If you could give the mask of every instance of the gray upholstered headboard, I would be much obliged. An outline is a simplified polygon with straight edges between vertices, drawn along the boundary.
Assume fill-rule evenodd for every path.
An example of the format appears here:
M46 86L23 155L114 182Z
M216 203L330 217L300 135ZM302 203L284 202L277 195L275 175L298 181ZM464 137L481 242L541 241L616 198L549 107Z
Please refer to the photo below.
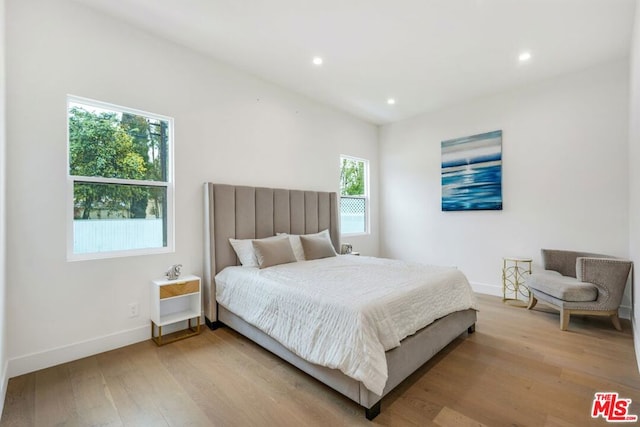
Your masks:
M209 321L217 321L217 313L214 278L217 273L227 266L239 264L228 238L248 239L269 237L277 233L304 234L313 233L328 229L335 249L339 251L340 244L339 223L339 210L337 193L265 188L206 183L204 187L205 223L204 273L203 290L205 315Z

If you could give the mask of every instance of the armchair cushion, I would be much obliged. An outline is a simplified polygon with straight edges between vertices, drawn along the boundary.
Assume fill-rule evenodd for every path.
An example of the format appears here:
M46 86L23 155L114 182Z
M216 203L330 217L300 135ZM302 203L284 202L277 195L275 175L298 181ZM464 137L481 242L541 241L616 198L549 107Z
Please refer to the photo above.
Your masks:
M574 278L562 275L556 271L548 270L532 273L528 281L529 287L564 301L583 302L596 301L598 294L598 290L596 286L590 283L581 282Z

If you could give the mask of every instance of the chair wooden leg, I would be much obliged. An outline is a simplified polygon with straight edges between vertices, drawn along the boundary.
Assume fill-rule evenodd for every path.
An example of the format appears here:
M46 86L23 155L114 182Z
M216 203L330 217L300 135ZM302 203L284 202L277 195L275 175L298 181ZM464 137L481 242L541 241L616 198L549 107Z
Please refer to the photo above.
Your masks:
M614 326L618 331L622 331L622 329L620 321L617 313L611 316L611 320Z
M566 331L568 328L569 321L570 319L570 311L565 309L561 309L560 312L560 324L561 330Z
M529 303L527 307L529 310L533 308L537 304L537 300L534 296L532 292L530 290L529 299Z

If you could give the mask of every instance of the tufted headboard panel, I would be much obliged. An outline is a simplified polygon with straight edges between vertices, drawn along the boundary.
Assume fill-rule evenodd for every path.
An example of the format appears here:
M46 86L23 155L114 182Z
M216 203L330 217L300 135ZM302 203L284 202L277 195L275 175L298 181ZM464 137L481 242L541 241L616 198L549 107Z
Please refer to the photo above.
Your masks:
M225 267L240 264L229 242L228 238L247 239L270 237L278 233L303 234L314 233L328 229L336 251L340 250L339 217L339 210L337 193L266 188L205 183L204 188L205 224L204 273L203 290L205 315L209 321L217 321L217 310L215 298L215 275Z

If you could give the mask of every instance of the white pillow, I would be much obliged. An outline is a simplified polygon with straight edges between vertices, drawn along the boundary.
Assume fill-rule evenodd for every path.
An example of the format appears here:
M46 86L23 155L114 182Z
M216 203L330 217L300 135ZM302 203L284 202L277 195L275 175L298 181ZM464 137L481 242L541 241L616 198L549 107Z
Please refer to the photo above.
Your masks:
M256 258L252 244L252 239L236 239L230 238L229 241L235 252L242 266L249 267L257 267L258 263Z
M304 250L302 244L300 240L300 235L295 235L284 233L277 233L277 236L288 236L290 240L290 243L297 261L303 261L306 259L304 254ZM320 232L311 234L306 234L303 236L312 237L321 237L327 239L333 248L333 246L328 229L326 229Z
M229 241L235 252L242 266L247 267L258 267L259 265L252 242L255 240L264 241L285 238L282 236L273 236L268 238L258 239L237 239L229 238Z

